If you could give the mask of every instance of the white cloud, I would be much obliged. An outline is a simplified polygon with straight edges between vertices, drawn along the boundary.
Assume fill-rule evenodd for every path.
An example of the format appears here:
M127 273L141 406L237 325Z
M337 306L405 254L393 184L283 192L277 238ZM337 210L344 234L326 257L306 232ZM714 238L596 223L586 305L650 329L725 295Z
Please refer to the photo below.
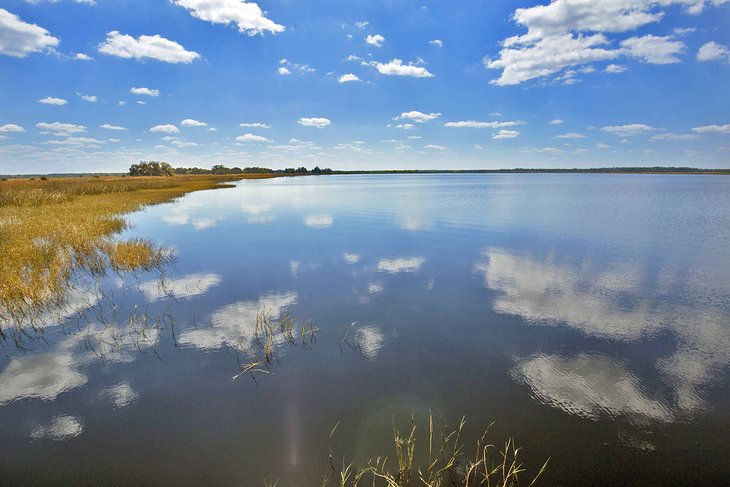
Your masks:
M50 140L44 143L46 144L60 146L83 147L99 147L107 142L98 139L86 137L68 137L63 140Z
M298 123L303 126L310 127L322 128L331 125L331 121L326 118L317 118L319 117L308 118L304 117L299 119Z
M82 100L87 102L94 103L98 101L98 97L93 95L85 95L80 93L76 93Z
M435 39L430 41L429 40L429 44L439 47L443 47L443 41L439 39Z
M100 128L108 130L121 131L126 130L126 128L121 126L109 124L103 124L99 126L101 127Z
M369 35L365 38L365 42L370 45L372 45L376 47L381 47L384 42L385 42L385 38L381 35L380 34L376 34L374 35Z
M86 132L86 126L67 123L55 122L51 123L41 122L36 124L36 127L44 131L52 132L54 135L61 136L66 136L74 134Z
M367 21L357 21L355 24L358 29L363 29L369 25L369 22Z
M409 123L403 123L395 125L395 128L397 128L405 130L410 130L415 128L415 126L413 124Z
M681 62L677 55L681 53L686 49L686 45L680 41L674 41L671 37L667 36L662 37L650 35L627 39L621 42L621 46L628 50L629 55L640 59L645 62L655 64L667 64Z
M443 151L448 150L448 148L444 146L432 144L428 144L423 147L426 149L436 150Z
M419 111L410 111L408 112L404 112L394 118L394 120L409 120L413 121L417 123L424 123L435 119L441 116L441 113L423 113Z
M179 133L179 129L175 125L169 124L164 124L162 125L157 125L149 129L149 132L156 133L166 133L168 134Z
M502 122L498 121L486 122L480 121L469 120L465 121L448 122L444 124L446 127L461 128L498 128L514 126L522 124L524 122L516 121L504 121Z
M385 272L393 274L400 273L411 273L416 272L421 269L426 260L422 257L411 257L409 258L381 259L378 263L377 268L378 272Z
M241 0L172 0L173 3L187 9L193 17L216 24L235 24L240 32L252 36L258 34L262 35L266 31L273 33L283 32L285 27L274 22L266 17L258 4Z
M728 0L618 0L555 0L546 5L540 4L533 7L516 9L512 18L519 25L527 29L526 33L504 39L498 57L494 59L485 58L485 67L502 70L501 75L491 83L498 85L516 85L532 79L551 76L564 69L629 55L650 63L665 64L679 61L677 55L685 48L684 44L669 37L646 36L624 39L617 49L605 34L622 34L659 21L663 18L665 9L674 4L684 5L689 13L699 13L707 3L718 5Z
M46 97L41 99L40 100L39 98L38 103L57 106L62 106L68 104L68 101L65 99L54 97Z
M271 128L268 124L255 122L253 123L241 123L238 125L242 127L253 128L260 128L267 129Z
M550 121L551 126L552 125L559 125L564 123L564 121L560 119L554 119Z
M360 254L356 254L344 253L342 255L344 260L349 264L355 264L359 262L361 258Z
M710 125L692 128L691 131L698 133L719 133L730 134L730 124L719 126L721 125Z
M119 409L127 406L138 400L139 394L132 389L128 382L122 382L112 387L104 390L100 393L100 397L110 400L116 409Z
M418 66L411 63L404 65L402 60L396 58L387 63L382 63L374 61L364 63L365 65L369 65L375 67L379 73L386 75L397 76L408 76L422 78L430 78L435 76L422 66Z
M271 142L271 140L265 137L249 133L244 134L244 135L236 137L236 142L256 142L258 143Z
M158 89L152 89L145 87L130 87L130 93L136 95L143 95L148 96L155 97L159 96L160 92Z
M30 53L53 49L60 43L59 39L53 36L45 29L37 25L24 22L16 15L4 9L0 8L0 53L9 56L21 58L25 57Z
M502 139L507 139L514 138L518 136L519 136L520 132L515 130L510 130L502 129L497 133L492 136L492 138L497 140Z
M283 76L292 74L290 70L286 67L282 66L278 68L278 74L282 75Z
M694 140L698 138L698 135L694 134L683 134L665 133L663 134L658 134L651 137L651 140Z
M603 72L605 73L612 74L618 74L624 72L628 69L625 65L610 64L608 65L607 65Z
M696 57L700 61L707 61L716 60L730 63L730 50L725 46L712 41L701 46L698 51Z
M51 424L37 426L31 433L31 438L35 439L42 438L47 438L58 441L64 440L68 438L75 437L81 434L83 430L83 423L79 418L67 415L58 415L52 419Z
M73 58L74 60L83 61L92 61L95 59L94 58L84 53L76 53Z
M617 126L605 126L601 128L602 131L609 132L621 137L626 137L633 136L649 132L656 131L656 128L648 125L634 123L636 124L629 124Z
M186 119L181 122L181 126L198 127L207 127L207 123L199 121L192 119Z
M561 139L578 139L587 137L583 134L571 132L563 134L561 134L554 137L554 138Z
M14 133L25 132L24 128L18 125L14 124L7 124L0 126L0 133L10 133L10 132Z
M152 36L142 35L137 38L116 31L112 31L107 34L106 40L98 46L99 52L109 55L128 59L133 58L138 60L147 59L153 59L170 63L189 63L201 56L195 51L188 51L180 44L157 35Z
M349 73L341 75L338 79L339 84L340 83L355 82L360 81L360 78L354 74L350 73Z
M610 145L603 143L597 143L596 146L596 148L601 149L606 149L610 148Z

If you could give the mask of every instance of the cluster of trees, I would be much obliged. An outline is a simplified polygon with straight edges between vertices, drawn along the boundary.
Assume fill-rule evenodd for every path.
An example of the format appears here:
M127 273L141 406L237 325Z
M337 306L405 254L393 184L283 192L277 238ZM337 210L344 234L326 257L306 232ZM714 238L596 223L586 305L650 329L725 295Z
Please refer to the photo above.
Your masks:
M174 176L176 172L171 165L165 162L153 161L140 161L139 163L130 165L129 176Z
M264 174L279 173L297 175L309 175L330 174L334 171L328 168L321 169L319 166L315 166L310 172L306 167L292 168L287 168L283 170L273 170L269 168L261 167L244 167L246 168L235 167L229 168L224 165L219 164L215 165L210 169L195 167L178 167L173 169L171 165L165 162L151 161L140 161L139 163L130 165L129 176L173 176L177 174Z
M332 174L332 169L328 168L320 169L319 166L315 166L310 172L306 167L292 168L287 168L282 171L286 174L311 174L315 175L324 174Z

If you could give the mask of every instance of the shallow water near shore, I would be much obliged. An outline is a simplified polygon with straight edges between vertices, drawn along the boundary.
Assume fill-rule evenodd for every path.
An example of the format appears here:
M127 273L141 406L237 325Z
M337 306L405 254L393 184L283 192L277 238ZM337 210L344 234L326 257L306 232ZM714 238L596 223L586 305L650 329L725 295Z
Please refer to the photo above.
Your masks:
M625 484L718 484L730 477L730 236L730 177L697 175L456 174L417 175L319 176L240 181L235 188L200 192L131 215L127 236L145 237L176 250L176 262L161 275L107 276L99 285L74 288L62 328L49 321L43 337L20 352L6 342L0 365L0 484L120 483L129 484L240 484L317 485L328 469L328 434L340 422L333 444L336 454L358 462L392 453L392 423L414 420L420 429L430 413L454 426L466 415L465 437L475 439L491 422L490 438L497 443L513 435L533 472L550 456L545 485ZM272 363L234 379L243 364L262 360L254 324L262 310L274 316L289 312L298 334L307 319L319 330L305 339L272 338Z

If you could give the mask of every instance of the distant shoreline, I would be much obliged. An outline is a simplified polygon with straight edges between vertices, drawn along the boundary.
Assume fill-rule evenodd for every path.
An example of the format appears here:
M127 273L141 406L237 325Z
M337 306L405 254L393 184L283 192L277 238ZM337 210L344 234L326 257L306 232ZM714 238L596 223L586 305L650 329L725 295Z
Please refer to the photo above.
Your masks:
M394 170L333 170L322 175L414 174L669 174L679 175L683 174L730 175L730 169L711 169L684 167L606 167L602 168L526 168L500 169L420 169L408 170L404 169ZM39 174L0 175L0 178L17 179L47 177L51 178L88 177L100 176L104 177L128 175L126 173L57 173ZM303 174L289 174L281 170L274 170L272 176L293 176L312 175L311 173Z

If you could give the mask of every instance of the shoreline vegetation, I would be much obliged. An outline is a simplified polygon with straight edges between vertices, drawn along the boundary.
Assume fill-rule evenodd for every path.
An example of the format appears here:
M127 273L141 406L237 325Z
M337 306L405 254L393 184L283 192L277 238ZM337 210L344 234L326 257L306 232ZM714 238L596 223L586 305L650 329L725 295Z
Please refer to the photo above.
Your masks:
M0 340L10 339L21 347L24 340L42 334L44 322L68 304L68 295L80 277L99 277L111 272L123 273L160 268L172 258L171 252L143 238L120 240L116 236L128 227L125 215L151 205L166 203L194 191L232 187L232 181L272 177L267 174L208 175L165 177L95 177L16 179L0 182L0 311Z
M385 170L336 170L316 167L310 170L304 167L273 170L265 167L229 168L222 165L217 165L210 169L193 167L189 168L182 167L172 168L173 174L153 174L170 176L197 175L220 175L252 177L270 177L316 175L411 174L693 174L730 175L730 169L719 169L684 167L663 167L659 166L649 167L638 166L634 167L559 168L514 168L492 169L407 169ZM19 179L36 179L44 177L50 179L128 177L130 173L50 173L46 174L28 174L0 175L0 182Z

